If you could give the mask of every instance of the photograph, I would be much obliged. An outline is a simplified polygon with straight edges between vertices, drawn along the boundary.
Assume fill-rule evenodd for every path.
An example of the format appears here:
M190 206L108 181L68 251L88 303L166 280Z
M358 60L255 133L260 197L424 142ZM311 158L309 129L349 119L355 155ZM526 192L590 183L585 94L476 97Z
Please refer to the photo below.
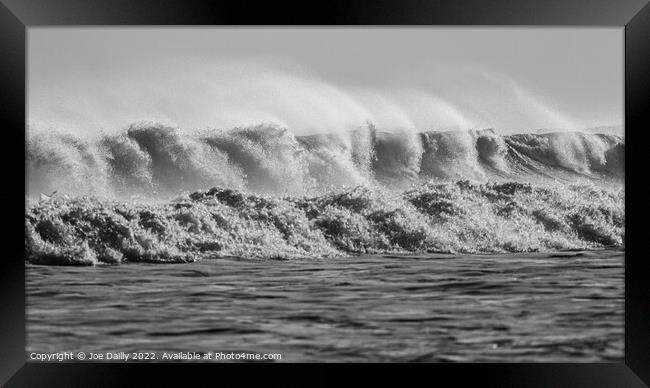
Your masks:
M26 362L355 363L624 363L625 320L625 28L613 26L34 26L26 30L24 250Z

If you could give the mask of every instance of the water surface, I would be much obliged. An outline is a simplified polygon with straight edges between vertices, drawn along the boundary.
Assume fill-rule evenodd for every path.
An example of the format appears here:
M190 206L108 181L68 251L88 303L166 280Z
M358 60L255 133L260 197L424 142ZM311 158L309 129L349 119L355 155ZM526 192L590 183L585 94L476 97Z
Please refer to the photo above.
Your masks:
M141 352L245 352L282 354L282 361L367 361L568 362L623 361L624 249L605 250L560 252L551 254L460 255L447 254L363 256L344 259L273 261L230 259L210 259L194 263L169 265L129 263L117 266L74 267L27 266L27 311L28 351Z

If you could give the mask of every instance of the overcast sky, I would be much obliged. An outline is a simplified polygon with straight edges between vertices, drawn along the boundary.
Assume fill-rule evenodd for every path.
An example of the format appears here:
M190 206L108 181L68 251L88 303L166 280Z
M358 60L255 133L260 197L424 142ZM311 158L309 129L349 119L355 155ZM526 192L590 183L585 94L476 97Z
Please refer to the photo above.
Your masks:
M29 28L28 33L28 124L33 127L90 133L119 131L135 121L159 121L186 129L225 128L268 121L287 126L298 134L350 128L370 120L386 130L407 127L419 130L493 127L505 133L524 132L540 128L580 129L599 125L621 125L623 121L623 28L417 28L117 28Z

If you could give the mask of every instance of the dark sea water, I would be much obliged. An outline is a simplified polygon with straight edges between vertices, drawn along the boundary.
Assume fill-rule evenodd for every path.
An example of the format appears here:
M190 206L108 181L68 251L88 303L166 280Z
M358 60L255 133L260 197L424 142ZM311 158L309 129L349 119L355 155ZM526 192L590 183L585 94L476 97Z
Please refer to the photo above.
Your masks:
M27 312L28 352L82 351L87 352L227 352L280 353L284 362L322 361L341 362L353 361L566 362L621 361L623 356L624 249L607 250L558 252L553 254L368 256L323 260L261 261L218 259L175 265L129 263L117 266L73 267L27 266Z

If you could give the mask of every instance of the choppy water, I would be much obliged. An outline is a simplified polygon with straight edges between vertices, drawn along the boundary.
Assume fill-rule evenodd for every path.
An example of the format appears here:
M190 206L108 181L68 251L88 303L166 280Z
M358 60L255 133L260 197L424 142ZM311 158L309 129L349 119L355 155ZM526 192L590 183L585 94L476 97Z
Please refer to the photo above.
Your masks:
M569 362L622 361L623 352L624 249L611 249L540 254L464 255L432 254L421 256L362 256L344 259L273 261L217 259L174 265L131 263L115 266L73 267L27 266L27 315L28 351L95 351L100 352L165 351L282 353L282 361L366 361Z

